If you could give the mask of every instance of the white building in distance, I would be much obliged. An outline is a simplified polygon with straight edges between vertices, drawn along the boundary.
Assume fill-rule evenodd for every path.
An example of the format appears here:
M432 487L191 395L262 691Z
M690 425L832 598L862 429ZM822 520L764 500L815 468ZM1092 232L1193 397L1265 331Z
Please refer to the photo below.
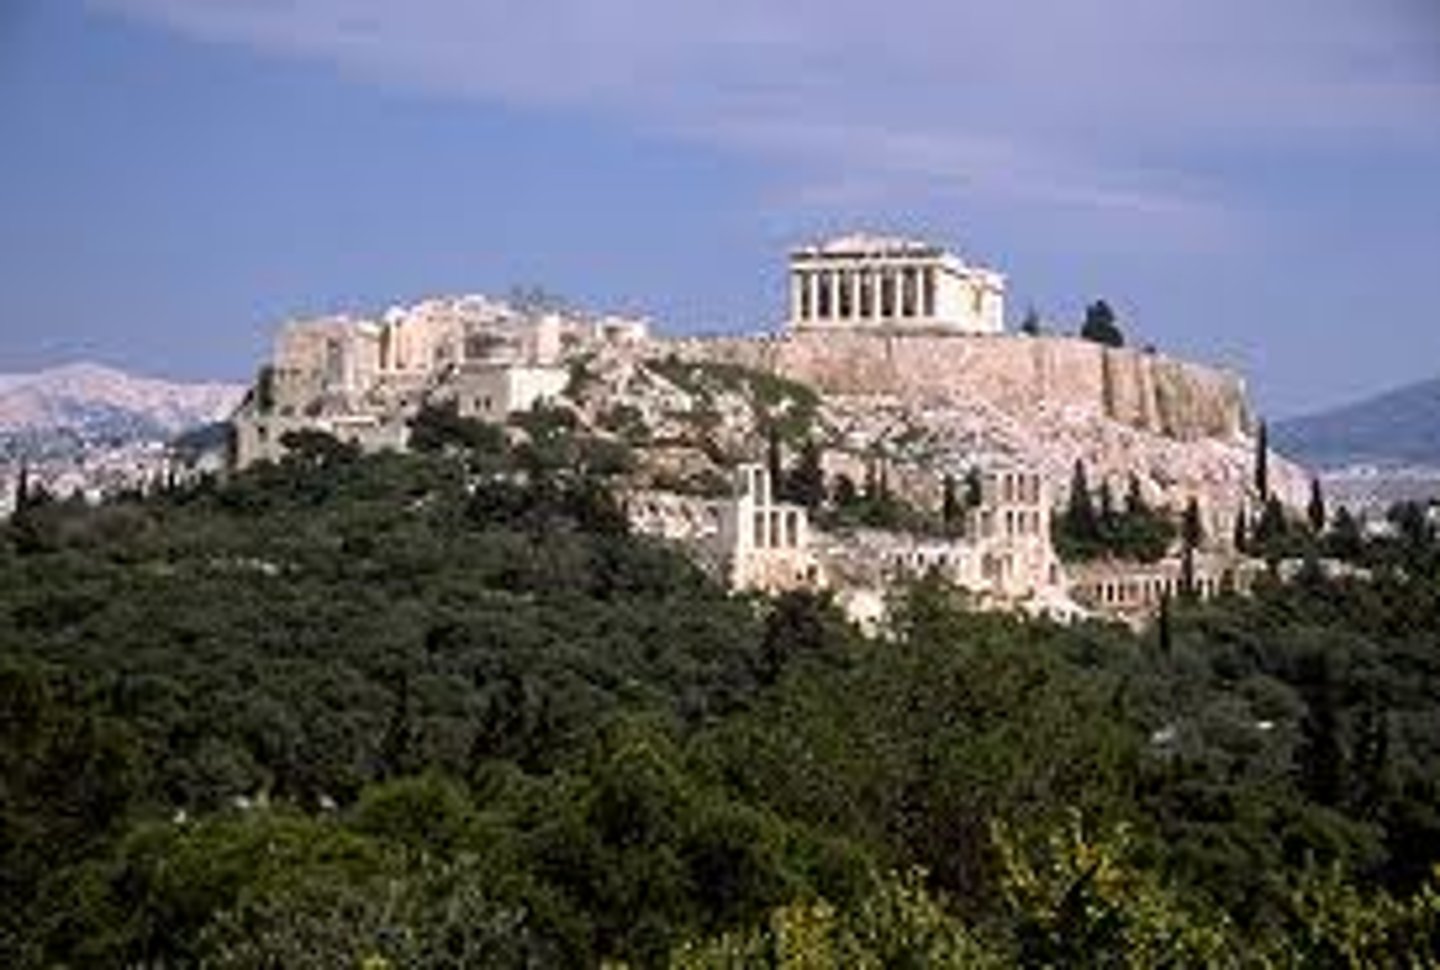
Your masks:
M790 329L802 331L840 328L937 331L966 334L998 334L1004 331L1004 277L996 271L965 263L959 256L929 243L902 238L855 234L792 250L789 259Z

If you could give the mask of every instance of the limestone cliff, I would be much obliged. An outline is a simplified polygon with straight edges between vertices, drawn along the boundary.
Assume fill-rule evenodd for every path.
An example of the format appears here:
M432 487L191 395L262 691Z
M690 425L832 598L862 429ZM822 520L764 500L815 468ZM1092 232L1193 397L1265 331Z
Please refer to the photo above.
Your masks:
M801 333L773 339L729 338L667 342L656 349L688 359L730 362L768 371L805 383L830 396L888 396L915 403L959 403L982 400L1019 417L1039 407L1070 408L1180 441L1247 435L1253 425L1242 380L1235 374L1137 350L1108 347L1069 337L980 336L846 332Z
M1252 417L1241 378L1228 372L1141 351L1109 348L1074 338L829 332L770 338L721 338L653 341L641 354L654 363L681 361L700 366L733 365L771 374L818 391L814 431L826 446L829 467L862 476L866 461L884 458L894 486L926 506L936 504L941 477L990 460L1014 461L1043 470L1057 496L1065 495L1076 460L1085 463L1093 486L1105 481L1121 496L1133 474L1149 500L1179 509L1194 496L1199 502L1211 536L1229 536L1238 509L1254 510ZM1305 499L1308 482L1302 470L1276 455L1271 462L1271 485L1284 502L1298 507ZM763 436L741 421L723 437L731 441L763 442Z

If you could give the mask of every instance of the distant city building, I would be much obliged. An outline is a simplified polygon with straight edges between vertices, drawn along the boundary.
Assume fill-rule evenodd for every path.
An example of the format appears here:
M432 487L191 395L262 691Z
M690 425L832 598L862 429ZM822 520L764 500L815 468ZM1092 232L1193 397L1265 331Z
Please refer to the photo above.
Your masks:
M790 321L791 330L842 328L935 330L971 334L997 334L1004 331L1004 276L992 270L969 264L954 254L929 243L901 238L855 234L792 250L789 261Z

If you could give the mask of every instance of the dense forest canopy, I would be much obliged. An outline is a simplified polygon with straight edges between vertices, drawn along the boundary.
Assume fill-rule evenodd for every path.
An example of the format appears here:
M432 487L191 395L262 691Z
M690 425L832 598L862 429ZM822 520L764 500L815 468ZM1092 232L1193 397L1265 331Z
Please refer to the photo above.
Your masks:
M609 959L640 966L1381 966L1435 962L1440 919L1440 578L1433 535L1421 523L1370 555L1372 577L1330 582L1311 570L1249 598L1176 604L1161 628L1069 627L968 612L943 585L922 580L899 600L887 635L863 638L820 593L764 598L730 595L674 551L628 533L610 481L628 465L622 448L578 434L561 414L529 415L508 433L430 414L419 454L364 457L322 436L296 441L285 463L149 497L122 497L99 507L30 499L0 535L0 962L7 966L437 967L594 965Z

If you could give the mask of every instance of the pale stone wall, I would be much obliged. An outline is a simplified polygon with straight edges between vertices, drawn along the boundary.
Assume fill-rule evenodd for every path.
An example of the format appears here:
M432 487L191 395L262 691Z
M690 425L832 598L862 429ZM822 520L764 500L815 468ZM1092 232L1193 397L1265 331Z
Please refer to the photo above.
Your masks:
M728 565L728 579L733 588L761 590L771 592L824 584L819 565L811 550L808 516L804 507L775 500L767 469L757 464L741 464L734 472L736 494L733 500L721 504L717 542Z
M500 421L513 412L527 410L538 403L555 399L562 393L568 380L568 372L562 367L505 365L466 365L455 378L454 385L458 413L464 417L472 417L487 421Z
M1248 432L1253 424L1242 379L1231 373L1129 348L1110 348L1073 337L986 336L838 331L800 332L778 338L738 338L694 339L656 344L656 351L693 359L725 361L771 371L811 385L826 394L894 396L919 402L982 398L1005 411L1024 415L1040 404L1074 408L1175 439L1227 438Z
M634 490L624 497L629 524L638 533L681 543L705 566L711 569L734 589L772 592L825 586L827 580L813 549L808 515L801 505L774 500L767 470L759 464L742 464L733 471L733 496L718 500L702 499L649 490Z
M1100 615L1135 623L1144 622L1156 614L1163 598L1179 596L1183 590L1184 563L1180 556L1170 556L1153 563L1125 562L1106 560L1070 565L1069 570L1073 594L1077 601ZM1208 600L1226 591L1247 594L1266 567L1260 561L1223 553L1196 553L1193 558L1193 591L1198 598Z

